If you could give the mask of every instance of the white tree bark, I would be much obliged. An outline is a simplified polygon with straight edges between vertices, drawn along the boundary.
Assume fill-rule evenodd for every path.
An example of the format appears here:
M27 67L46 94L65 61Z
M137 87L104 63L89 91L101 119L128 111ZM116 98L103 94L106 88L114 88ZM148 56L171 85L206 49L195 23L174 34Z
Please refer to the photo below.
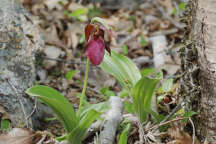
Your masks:
M195 47L197 48L198 52L198 61L200 68L200 82L201 88L200 111L200 120L199 133L203 136L207 138L211 142L216 142L216 122L215 124L216 116L216 61L216 1L214 0L197 0L197 2L194 2L194 6L196 6L196 10L195 11L196 15L194 19L193 39L195 43Z
M182 67L184 72L186 72L183 77L183 88L186 92L186 99L190 104L191 108L199 113L196 117L195 124L198 136L201 138L206 139L210 142L215 143L216 141L216 79L216 0L191 0L190 5L191 12L190 23L192 23L189 28L190 32L189 37L188 44L181 54L183 63Z
M115 140L116 132L118 126L121 122L123 118L122 115L123 108L123 104L121 98L115 96L111 96L113 97L110 97L109 101L111 108L108 112L105 119L103 129L100 133L99 139L99 143L102 144L113 144L114 140Z

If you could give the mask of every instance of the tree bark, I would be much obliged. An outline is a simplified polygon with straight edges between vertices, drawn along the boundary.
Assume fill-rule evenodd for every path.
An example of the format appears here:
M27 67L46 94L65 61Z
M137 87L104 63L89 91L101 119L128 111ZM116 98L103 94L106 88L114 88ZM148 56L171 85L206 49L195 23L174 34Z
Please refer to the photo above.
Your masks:
M34 105L34 101L24 93L25 90L31 86L32 86L35 80L35 55L36 51L43 47L43 43L44 43L36 26L32 21L29 14L22 6L19 2L19 0L0 0L0 106L4 108L7 113L8 113L13 125L19 127L25 126L27 122L26 117L30 114L33 109ZM42 115L40 108L29 120L29 126L38 127L39 125L38 121ZM23 108L21 107L23 103Z
M197 133L200 138L205 138L208 142L212 143L216 143L216 8L216 0L191 0L190 5L191 14L188 18L190 32L186 48L181 50L182 63L182 67L184 74L181 87L182 91L185 95L185 100L187 100L190 108L200 113L195 117L194 123L195 121Z

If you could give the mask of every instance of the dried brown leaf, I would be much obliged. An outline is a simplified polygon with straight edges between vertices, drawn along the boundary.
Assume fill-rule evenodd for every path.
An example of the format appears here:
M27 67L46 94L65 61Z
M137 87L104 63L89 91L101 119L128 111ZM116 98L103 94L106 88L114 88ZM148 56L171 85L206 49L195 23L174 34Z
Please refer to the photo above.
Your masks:
M0 144L36 144L41 138L42 137L41 134L37 133L35 133L29 130L30 129L19 128L15 128L13 129L7 134L0 136Z
M58 47L65 48L66 48L66 47L60 39L59 40L58 34L56 28L56 26L55 25L51 25L50 28L45 31L46 30L42 30L44 35L46 44L54 45Z
M47 6L49 10L51 10L55 8L59 9L63 8L59 5L59 0L45 0L44 3L45 5L46 3L46 7ZM63 0L61 0L61 1L62 1ZM64 1L65 1L66 0L64 0Z
M186 132L182 130L183 128L181 126L180 121L178 125L178 123L173 124L172 127L171 126L168 130L168 135L173 139L175 139L167 144L192 144L193 140L191 136ZM195 139L194 144L200 144L199 140L195 137Z
M5 110L1 105L0 108L1 119L5 119L10 120L9 116Z
M69 10L67 11L72 11L83 8L87 8L77 3L71 2L69 3L65 6L65 9Z

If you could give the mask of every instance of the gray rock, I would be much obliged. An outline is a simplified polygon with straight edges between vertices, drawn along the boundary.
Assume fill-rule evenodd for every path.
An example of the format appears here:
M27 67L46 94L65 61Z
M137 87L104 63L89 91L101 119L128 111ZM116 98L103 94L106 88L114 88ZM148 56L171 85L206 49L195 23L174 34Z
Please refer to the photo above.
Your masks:
M36 26L31 20L31 16L29 14L22 6L19 2L19 0L0 0L0 105L4 107L6 111L9 115L13 125L16 126L24 126L27 124L25 119L26 115L30 114L33 109L34 104L33 99L26 95L25 95L24 91L28 88L32 86L35 80L35 65L34 67L35 59L35 53L45 45ZM34 127L38 127L40 117L44 114L40 109L29 119L29 124ZM22 101L26 113L25 117L24 115L19 101Z

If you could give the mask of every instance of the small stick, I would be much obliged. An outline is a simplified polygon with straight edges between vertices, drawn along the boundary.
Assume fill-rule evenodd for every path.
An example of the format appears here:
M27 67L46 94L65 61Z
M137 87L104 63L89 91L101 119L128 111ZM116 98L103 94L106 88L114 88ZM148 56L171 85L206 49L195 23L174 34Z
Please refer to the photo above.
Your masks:
M173 1L173 3L176 9L178 14L182 17L183 15L176 2L177 1Z
M65 59L55 58L50 58L46 56L39 56L39 57L47 60L56 61L69 64L87 64L83 62L78 62L63 60Z
M29 125L26 112L24 106L22 102L22 98L19 93L18 93L16 89L10 82L8 78L6 78L7 83L8 83L11 88L15 93L18 99L21 106L21 108L23 112L26 122L27 129L28 127L29 129Z
M182 118L178 118L164 122L157 125L153 126L150 128L145 131L148 131L157 129L162 126L176 121L182 120L187 118L191 118L189 117L180 117Z
M184 103L182 99L177 106L173 109L171 113L168 113L170 114L166 116L164 120L162 120L158 126L159 127L154 127L156 128L152 131L156 131L160 126L160 124L164 123L173 115L179 110L180 110L185 103ZM157 126L157 125L156 124L156 126Z
M192 144L195 144L195 127L193 122L191 118L189 118L189 120L192 126L193 130L193 131Z
M177 33L179 30L176 28L171 28L173 29L166 30L162 30L154 32L150 34L150 37L161 35L169 35Z
M182 101L184 100L180 101L178 105L171 111L172 112L168 114L170 115L167 115L163 121L160 122L162 123L166 121L179 110L183 107L185 103Z
M37 108L37 97L34 97L35 99L34 98L35 102L34 107L32 111L27 117L26 119L29 120L29 118L33 115Z

